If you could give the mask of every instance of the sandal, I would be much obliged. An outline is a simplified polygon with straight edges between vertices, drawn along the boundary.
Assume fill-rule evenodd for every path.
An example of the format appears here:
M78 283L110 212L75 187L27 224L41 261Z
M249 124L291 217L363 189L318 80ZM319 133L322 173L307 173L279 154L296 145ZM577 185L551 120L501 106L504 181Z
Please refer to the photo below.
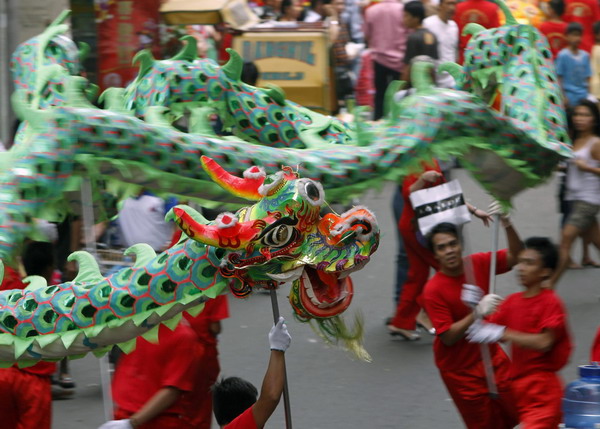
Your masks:
M600 263L594 261L590 259L589 260L583 261L582 262L582 267L600 268Z
M398 328L392 325L387 325L387 328L390 335L394 336L398 336L402 338L407 341L416 341L421 339L420 335L417 333L409 330L405 330L400 328Z
M58 385L63 388L68 389L72 389L76 386L74 381L73 378L67 375L61 375L59 376Z

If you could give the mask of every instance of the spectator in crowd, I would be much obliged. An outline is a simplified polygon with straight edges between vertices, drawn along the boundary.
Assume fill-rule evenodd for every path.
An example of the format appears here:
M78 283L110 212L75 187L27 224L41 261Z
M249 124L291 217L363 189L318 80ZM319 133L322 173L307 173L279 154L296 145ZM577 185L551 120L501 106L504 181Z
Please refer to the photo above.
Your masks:
M122 355L118 361L112 383L113 399L116 405L115 419L102 424L99 429L187 429L192 427L187 420L187 397L193 389L200 353L196 335L187 322L184 320L172 331L164 325L159 325L157 344L138 337L135 350L128 354Z
M221 320L229 317L227 295L220 295L215 298L207 301L203 311L195 317L186 312L184 316L196 334L200 348L200 356L197 362L196 378L194 382L193 390L189 396L188 418L193 429L210 429L213 411L211 388L217 380L220 370L217 345L217 337L222 331Z
M266 423L277 407L284 389L285 379L285 365L284 354L291 342L291 337L288 332L283 318L280 317L278 322L272 328L269 334L269 342L271 351L268 367L263 380L260 395L257 400L258 391L251 383L237 377L231 377L223 379L213 386L213 394L214 412L218 425L224 429L263 429Z
M32 366L21 368L16 364L9 368L0 369L0 415L2 420L1 427L22 429L20 428L50 429L52 420L52 399L51 376L56 370L56 363L40 362ZM53 245L45 242L30 242L25 248L22 259L24 267L28 276L42 276L48 284L52 284L55 263ZM12 278L10 282L3 281L0 290L19 289L24 289L26 285L21 280L17 270L12 270Z
M592 346L590 357L590 361L592 362L596 362L600 365L600 328L599 328L593 343Z
M336 97L338 104L338 108L344 105L345 98L353 94L354 90L354 83L355 79L353 75L352 66L352 62L346 50L346 45L350 42L350 38L348 28L348 24L342 20L343 12L345 8L345 4L344 0L332 0L331 4L333 11L330 15L337 23L337 28L335 32L335 38L332 45L332 56L334 68L334 72L336 87Z
M580 49L581 49L589 53L594 45L594 36L593 25L596 21L600 21L600 7L597 0L565 0L565 11L562 18L566 23L579 23L582 27L582 33Z
M282 0L280 8L280 12L279 16L278 21L296 22L302 20L301 15L303 11L300 0Z
M304 22L310 22L308 23L323 21L327 16L327 11L325 6L329 2L325 0L310 0L310 7L305 11Z
M543 287L543 282L550 278L558 263L558 252L553 243L545 237L531 237L524 242L524 249L520 252L516 266L517 276L525 291L509 295L495 313L490 316L490 323L481 322L471 325L468 331L469 341L479 343L511 342L511 364L512 392L516 402L521 426L525 428L557 428L562 420L561 404L563 395L563 384L557 372L568 362L572 347L565 308L560 298L553 291Z
M261 20L266 21L270 21L277 20L279 16L279 12L281 7L282 0L264 0L262 7L258 7L254 9L255 13L259 16Z
M568 46L560 51L557 57L555 65L557 74L559 78L566 100L566 104L573 106L577 105L579 101L588 97L590 76L592 74L589 54L580 48L583 33L583 29L580 23L574 22L567 25L566 35Z
M427 17L423 22L423 27L435 35L437 42L438 65L447 62L456 62L458 50L458 27L456 23L453 19L456 11L457 0L440 0L437 14ZM436 83L438 87L447 88L455 88L455 82L452 76L447 72L438 72L436 75Z
M349 33L351 41L355 43L364 43L363 20L359 0L345 0L345 7L340 17L348 26Z
M593 27L595 40L595 43L592 49L591 56L591 62L592 76L590 82L590 91L591 95L600 100L600 21L595 22Z
M482 356L479 345L468 342L465 336L468 329L476 320L493 313L501 301L499 296L491 294L481 297L489 291L491 261L492 253L478 253L463 257L461 243L456 225L444 222L434 227L428 236L428 245L441 269L427 282L424 293L425 309L438 333L434 341L434 357L441 376L467 428L492 429L512 429L517 423L515 404L511 394L510 361L498 344L492 344L489 348L498 394L497 398L492 398L489 391ZM502 216L501 221L506 233L508 248L497 252L496 274L507 272L513 267L522 248L522 244L508 217ZM491 207L490 213L498 212L497 208Z
M499 13L499 7L494 3L487 0L466 0L459 3L456 8L455 20L458 26L459 34L459 63L462 64L464 57L464 50L471 36L469 35L463 35L463 30L468 23L476 23L486 28L492 28L500 26Z
M163 251L167 246L170 241L173 234L173 223L164 221L165 215L172 207L176 205L176 199L170 198L166 201L158 197L147 191L143 191L136 197L128 198L123 204L122 208L119 212L118 222L121 235L124 241L124 246L129 247L138 243L147 243L156 251Z
M588 100L582 99L575 105L572 122L574 131L573 146L574 158L570 159L567 169L566 200L571 202L571 208L561 233L560 254L560 263L549 283L552 288L557 282L567 267L570 259L569 255L574 241L586 230L592 242L600 251L600 230L596 217L600 210L600 113L596 104ZM579 25L576 23L572 23L568 26Z
M365 38L371 51L374 67L375 101L374 120L380 119L384 113L384 98L388 85L394 80L398 80L405 64L403 62L408 32L403 23L403 4L396 0L383 0L369 7L365 13Z
M560 51L567 46L566 33L567 23L560 18L564 12L564 4L563 0L552 0L547 2L546 13L546 19L540 26L539 30L548 40L549 45L554 58L556 58Z
M437 39L433 33L423 27L423 21L425 18L425 8L422 2L418 0L414 0L405 4L404 9L404 24L405 28L412 30L408 37L407 42L404 60L404 66L402 75L402 79L407 82L411 83L410 69L411 71L411 60L418 56L427 56L434 60L438 59Z

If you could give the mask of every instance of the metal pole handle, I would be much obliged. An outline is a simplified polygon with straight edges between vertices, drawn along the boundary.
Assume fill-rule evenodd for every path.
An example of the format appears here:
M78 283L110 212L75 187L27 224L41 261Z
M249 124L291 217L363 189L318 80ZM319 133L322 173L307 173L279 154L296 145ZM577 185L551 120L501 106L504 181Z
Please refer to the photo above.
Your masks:
M287 378L287 371L285 367L285 354L284 357L284 370L285 374L283 394L286 429L292 429L291 409L290 405L289 392ZM272 306L274 323L276 324L278 322L280 315L278 303L277 298L277 294L275 289L270 289L270 294Z

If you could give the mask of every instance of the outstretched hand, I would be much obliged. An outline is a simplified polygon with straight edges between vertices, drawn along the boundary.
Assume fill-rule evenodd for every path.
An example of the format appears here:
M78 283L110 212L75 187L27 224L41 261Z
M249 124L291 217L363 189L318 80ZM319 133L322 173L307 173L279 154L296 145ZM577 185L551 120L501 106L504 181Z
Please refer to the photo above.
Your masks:
M291 337L287 329L287 326L283 317L280 317L277 323L271 329L269 333L269 342L271 350L275 350L285 352L290 345L291 341Z
M473 324L468 328L467 333L467 341L474 343L494 343L499 342L502 338L506 329L505 326L495 324L491 323L487 323L479 321L479 322Z
M503 298L501 296L494 294L486 294L477 305L474 310L476 317L481 318L489 315L495 312L498 306L503 302Z
M479 287L475 285L467 284L463 284L461 295L461 299L464 304L473 309L474 309L481 300L484 294L483 290Z

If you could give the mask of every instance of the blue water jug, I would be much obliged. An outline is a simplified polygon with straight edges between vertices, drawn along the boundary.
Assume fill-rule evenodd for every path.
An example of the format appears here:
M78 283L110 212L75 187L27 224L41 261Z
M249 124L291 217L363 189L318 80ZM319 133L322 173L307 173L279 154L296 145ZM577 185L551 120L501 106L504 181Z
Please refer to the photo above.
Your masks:
M594 362L594 365L582 365L578 367L579 371L580 379L572 382L566 386L562 407L563 409L565 428L588 429L593 429L600 426L600 365Z

